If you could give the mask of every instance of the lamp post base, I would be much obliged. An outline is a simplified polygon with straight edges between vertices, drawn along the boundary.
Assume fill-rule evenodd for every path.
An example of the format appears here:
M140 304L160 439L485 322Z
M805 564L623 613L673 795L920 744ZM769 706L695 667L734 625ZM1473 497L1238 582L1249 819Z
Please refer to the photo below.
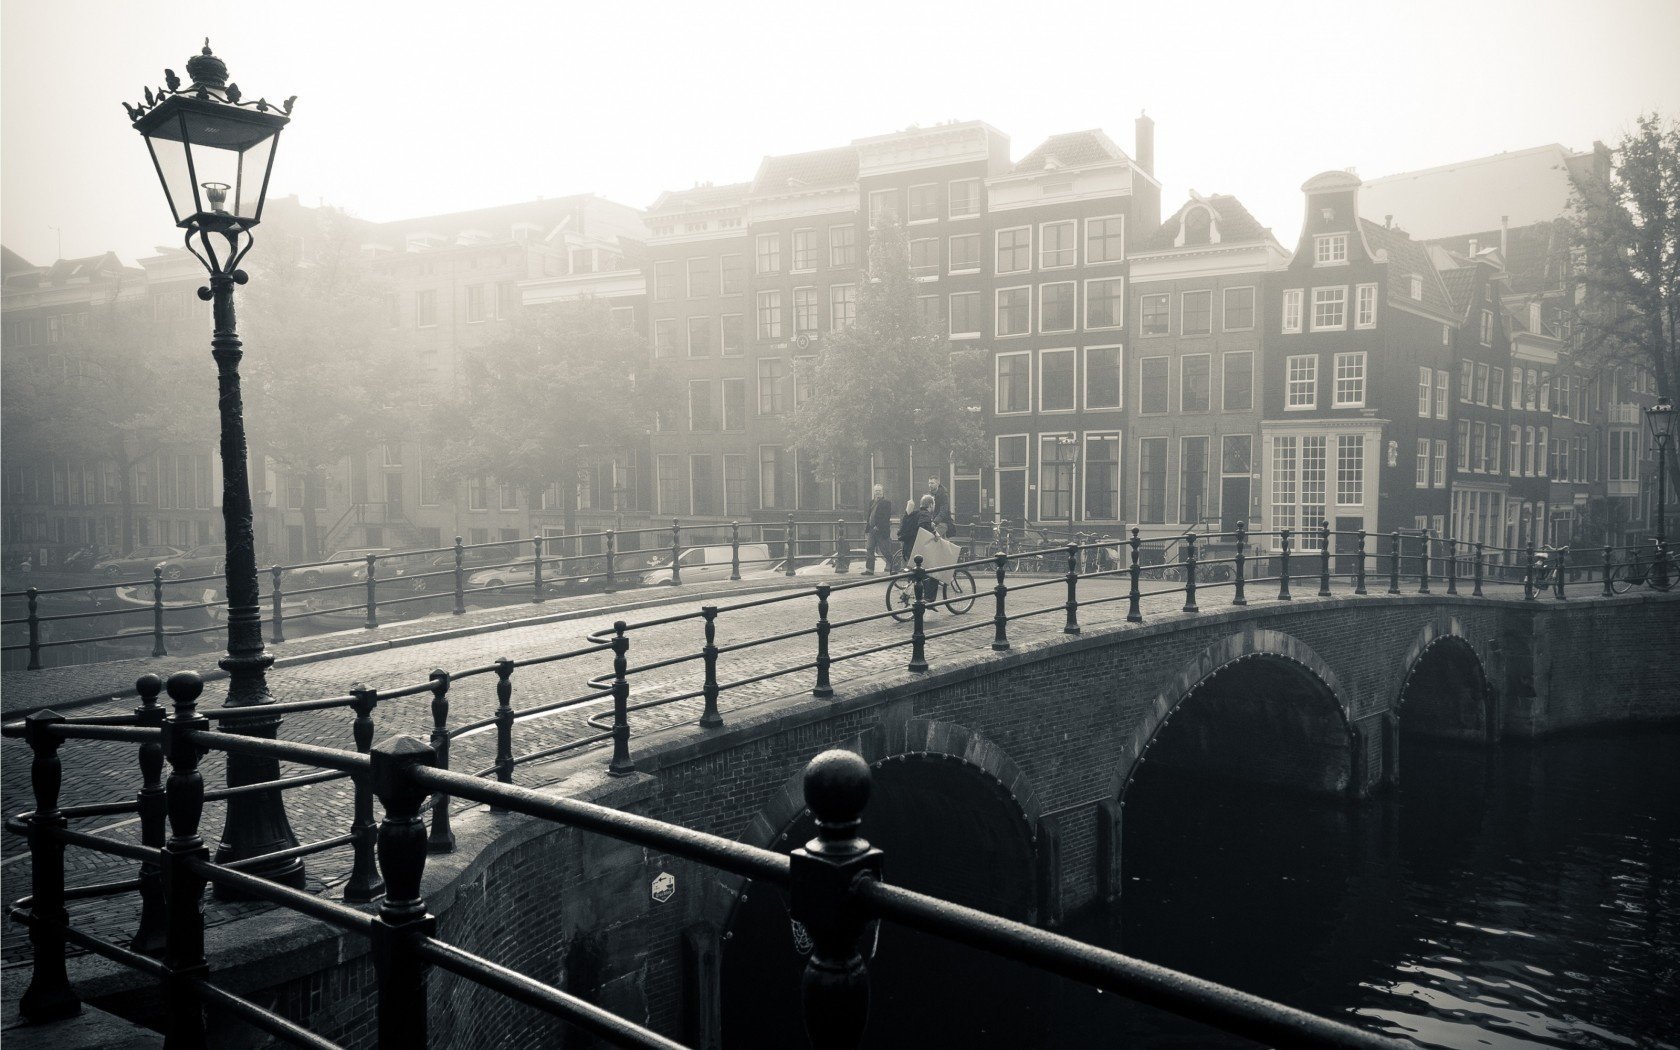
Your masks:
M228 798L222 841L215 854L215 863L224 865L295 848L299 843L289 823L279 789L236 794ZM221 731L270 740L275 739L283 718L263 713L262 707L273 702L267 688L265 673L274 660L266 654L224 657L218 664L229 673L228 708L252 708L250 716L221 720ZM235 787L275 780L280 776L278 759L232 752L227 755L227 786ZM285 857L240 868L245 873L294 888L302 888L307 873L300 857ZM218 883L214 891L217 898L228 901L253 899L248 895Z

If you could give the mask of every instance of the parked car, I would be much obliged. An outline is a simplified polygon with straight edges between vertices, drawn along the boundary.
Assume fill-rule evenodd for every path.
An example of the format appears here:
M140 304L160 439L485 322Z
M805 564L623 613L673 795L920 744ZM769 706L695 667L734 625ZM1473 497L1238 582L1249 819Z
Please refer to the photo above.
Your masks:
M163 570L164 579L172 581L187 578L222 574L225 570L226 556L226 544L216 543L197 546L177 557L164 560L160 566Z
M835 556L831 554L811 564L795 567L795 577L839 574ZM848 573L862 571L867 562L867 550L863 548L853 548L846 553Z
M733 572L734 554L732 546L727 544L691 547L681 552L679 563L683 583L722 580L727 580ZM765 543L740 543L739 556L743 576L757 566L768 564L770 560L769 545ZM671 581L670 559L666 559L651 566L642 574L640 583L644 586L669 585Z
M95 573L113 579L150 577L154 568L160 563L172 558L179 558L183 553L179 548L161 545L139 546L128 556L109 558L96 562L91 569Z
M58 567L65 573L89 573L94 571L94 566L104 560L115 557L115 551L105 547L89 545L76 548L62 558Z
M430 554L396 559L382 563L379 569L382 580L394 577L414 577L406 581L413 593L453 590L454 551L443 551ZM465 547L462 552L462 568L470 572L477 569L499 566L515 560L517 555L512 545Z
M366 578L366 556L370 554L381 555L392 553L389 548L352 548L335 552L323 564L313 565L287 573L286 585L289 589L296 590L353 583Z
M510 589L532 589L534 585L534 571L532 562L528 558L518 563L480 570L472 573L466 578L466 587L471 588L492 587ZM542 565L546 581L562 574L558 563L545 558Z

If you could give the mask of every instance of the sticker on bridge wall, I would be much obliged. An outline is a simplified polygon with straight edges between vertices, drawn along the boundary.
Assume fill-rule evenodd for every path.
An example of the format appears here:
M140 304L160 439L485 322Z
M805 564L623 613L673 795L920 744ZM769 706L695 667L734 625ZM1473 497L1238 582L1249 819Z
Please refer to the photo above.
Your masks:
M676 883L675 877L669 873L661 872L652 880L651 889L651 895L654 900L662 904L667 902L674 896Z

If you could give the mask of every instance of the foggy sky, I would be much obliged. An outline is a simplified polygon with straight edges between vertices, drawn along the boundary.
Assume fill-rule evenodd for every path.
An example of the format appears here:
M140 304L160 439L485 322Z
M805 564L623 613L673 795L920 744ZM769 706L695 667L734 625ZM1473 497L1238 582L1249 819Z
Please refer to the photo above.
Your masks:
M1156 120L1156 155L1165 215L1191 190L1235 194L1291 248L1301 219L1299 184L1323 169L1354 167L1367 178L1556 141L1576 150L1617 139L1643 110L1680 115L1680 1L1260 4L1133 2L903 4L850 0L828 5L628 3L245 3L4 0L0 8L0 165L4 244L36 263L70 257L115 249L127 262L178 239L143 146L119 105L162 83L165 65L180 73L206 34L247 96L299 97L294 121L283 136L270 195L294 194L378 221L586 192L643 208L665 189L750 179L762 155L809 150L952 118L984 120L1011 136L1016 159L1052 133L1100 126L1131 153L1133 119L1144 109Z

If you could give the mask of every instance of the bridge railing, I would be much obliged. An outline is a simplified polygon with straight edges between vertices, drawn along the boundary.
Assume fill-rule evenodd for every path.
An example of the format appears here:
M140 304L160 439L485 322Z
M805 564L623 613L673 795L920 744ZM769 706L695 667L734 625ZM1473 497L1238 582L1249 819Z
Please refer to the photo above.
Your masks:
M671 1048L680 1044L555 987L438 938L420 886L433 841L424 824L423 809L451 796L624 841L774 886L790 894L793 916L812 938L802 1000L808 1036L820 1050L860 1047L868 1012L867 965L857 946L865 923L882 918L1033 965L1251 1038L1315 1047L1395 1047L1395 1041L1187 975L880 881L882 853L859 835L871 774L860 757L837 750L818 755L805 769L805 794L817 823L817 838L788 856L640 816L442 769L434 746L400 735L356 752L213 731L210 712L197 710L204 683L187 671L166 682L173 711L147 726L72 724L50 711L29 716L20 732L32 750L33 810L8 821L7 828L27 835L31 857L31 894L11 905L10 916L28 927L34 951L30 981L19 1005L27 1020L44 1023L77 1012L81 999L68 978L67 948L80 948L159 980L167 1045L180 1048L208 1047L204 1006L215 1007L289 1045L331 1049L337 1044L216 983L205 947L203 892L209 884L281 906L372 942L377 1044L394 1049L429 1046L428 969L435 967L569 1022L620 1046ZM368 784L385 811L374 833L383 892L373 913L273 883L211 860L199 826L208 796L199 764L203 753L238 752L315 767ZM131 844L68 829L72 810L60 806L64 743L79 740L137 742L149 772L141 792L156 797L168 821L167 836ZM132 890L148 882L164 891L151 898L153 929L143 923L130 944L119 944L72 924L68 903ZM139 862L139 880L71 887L65 881L65 851L69 846ZM171 768L166 783L157 784L165 758Z

